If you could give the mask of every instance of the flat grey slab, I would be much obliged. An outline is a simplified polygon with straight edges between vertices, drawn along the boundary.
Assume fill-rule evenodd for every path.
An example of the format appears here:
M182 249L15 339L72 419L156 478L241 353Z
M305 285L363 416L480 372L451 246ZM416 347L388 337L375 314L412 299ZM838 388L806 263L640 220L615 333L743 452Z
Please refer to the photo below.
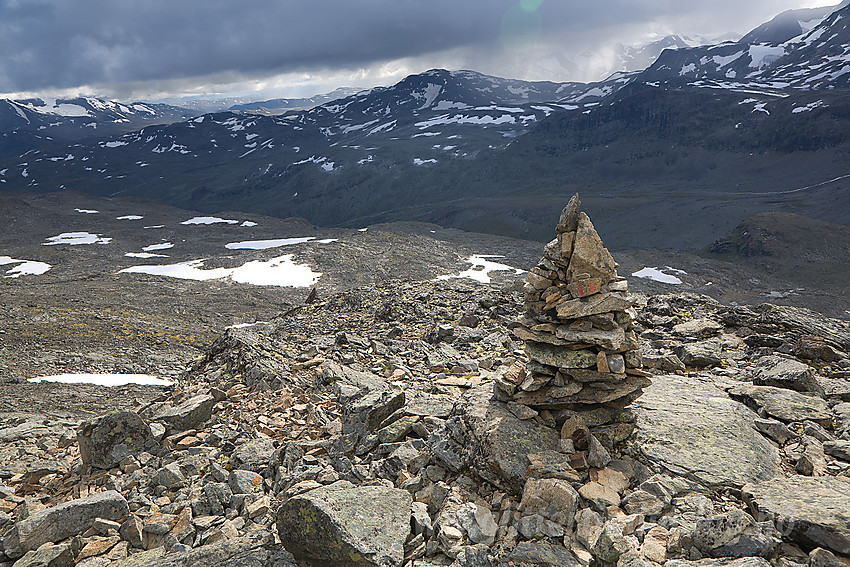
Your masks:
M796 475L788 478L777 478L763 483L746 485L741 492L758 520L770 520L780 532L806 547L823 547L844 555L850 555L850 479L839 477L808 477Z
M761 386L742 383L728 389L729 394L735 397L749 399L771 417L786 422L811 420L826 426L832 418L826 401L815 395L807 395L788 389L769 386Z
M735 559L733 558L705 559L697 561L679 560L670 560L665 563L663 567L769 567L770 563L762 557L744 557Z
M711 486L742 486L747 483L769 480L780 473L779 449L754 429L753 422L758 415L744 405L729 398L718 382L712 379L672 375L653 376L653 383L633 405L638 417L636 438L643 459L656 468L664 469L676 475L682 475Z

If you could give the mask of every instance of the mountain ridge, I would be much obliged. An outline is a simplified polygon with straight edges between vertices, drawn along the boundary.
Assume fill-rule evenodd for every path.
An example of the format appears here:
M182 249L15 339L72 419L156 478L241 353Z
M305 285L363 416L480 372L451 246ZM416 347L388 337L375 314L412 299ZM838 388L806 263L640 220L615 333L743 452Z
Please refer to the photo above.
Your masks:
M410 76L393 86L371 89L303 111L271 116L225 113L205 115L168 126L149 127L121 137L82 144L65 153L36 150L0 166L0 188L41 191L68 188L111 194L139 194L189 208L259 211L306 218L316 224L339 225L412 219L529 238L545 238L535 219L550 203L577 190L591 194L596 217L615 243L635 241L642 245L699 249L747 216L772 208L845 224L847 154L846 93L842 59L829 54L850 49L845 6L833 11L808 33L780 45L732 43L667 50L644 72L620 74L595 84L512 81L469 71L434 70ZM622 204L641 203L635 210L643 222L661 222L655 235L635 230ZM806 68L809 57L819 61L836 59L810 73ZM700 206L717 211L716 217L701 216ZM691 223L678 223L673 206ZM781 81L794 74L797 82Z

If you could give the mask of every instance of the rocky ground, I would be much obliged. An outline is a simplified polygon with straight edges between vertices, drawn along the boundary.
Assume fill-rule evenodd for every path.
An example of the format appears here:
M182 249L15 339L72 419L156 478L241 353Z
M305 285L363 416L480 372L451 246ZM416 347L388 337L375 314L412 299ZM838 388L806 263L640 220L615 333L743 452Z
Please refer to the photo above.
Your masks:
M291 252L299 262L305 262L323 274L315 286L320 295L391 280L426 280L471 268L465 260L474 254L499 256L493 260L527 271L540 256L541 243L459 231L421 223L396 223L372 226L365 231L314 227L301 220L221 212L220 219L255 222L256 226L244 227L239 224L181 225L196 214L138 199L99 199L67 191L42 195L0 194L0 257L46 262L53 267L41 276L0 277L0 390L7 396L21 388L6 389L4 384L42 375L69 372L137 372L175 376L229 325L266 321L303 302L310 289L250 285L229 280L196 281L143 274L120 274L118 270L142 264L183 262L206 258L205 268L230 267ZM711 259L680 251L627 249L614 252L632 289L647 294L681 291L707 294L727 304L758 304L765 301L812 308L829 316L848 318L846 291L832 280L821 286L817 264L795 269L797 280L775 276L780 255L771 257L775 263L762 268ZM237 241L289 238L337 239L329 244L306 243L266 250L228 250L224 245ZM44 246L49 237L78 230L112 239L108 244ZM629 275L646 267L671 267L682 283L673 285ZM174 247L153 252L164 256L147 259L126 257L151 245L171 243ZM491 272L493 281L506 282L511 272ZM143 217L135 220L118 220L128 214ZM1 273L15 264L0 265Z
M511 329L523 306L516 286L488 286L460 281L374 284L326 297L266 323L227 330L181 375L178 387L82 427L79 420L21 416L1 429L5 565L292 565L311 561L316 565L683 565L713 557L715 565L841 565L850 553L850 379L850 325L803 310L770 305L730 308L703 296L685 294L646 296L638 318L644 366L654 369L653 384L612 426L590 417L585 424L598 443L578 450L574 427L564 427L570 412L553 413L498 401L492 387L526 356ZM45 557L64 557L64 562L48 563Z
M0 566L237 565L378 565L695 567L731 564L740 567L850 566L850 323L786 304L730 305L690 291L714 291L705 281L732 281L746 268L698 270L675 263L688 273L680 287L629 277L637 301L641 364L653 382L630 407L585 413L542 410L505 400L494 385L510 381L526 391L535 387L521 378L527 358L516 329L523 311L523 273L493 271L490 285L466 279L433 279L468 268L469 254L501 254L508 265L531 268L540 256L542 245L448 231L427 225L397 224L361 231L321 231L292 220L257 233L266 239L309 235L340 240L324 245L303 244L292 252L324 273L315 290L260 287L226 281L200 282L114 272L124 250L139 249L139 237L127 233L117 252L106 246L53 256L56 267L45 275L2 279L0 454ZM62 371L145 372L177 379L173 387L104 387L25 383L27 376ZM39 243L52 229L5 217L20 235L29 230L29 245L6 235L0 254L43 260ZM198 258L235 239L228 227L203 227L206 245L172 254L179 260ZM649 251L616 256L623 273L664 262ZM181 242L180 212L149 208L144 215L173 213L165 239ZM215 260L225 267L242 261L235 253ZM251 260L279 255L279 251L246 252ZM66 210L68 203L41 203L41 209ZM106 210L108 202L79 203L79 207Z

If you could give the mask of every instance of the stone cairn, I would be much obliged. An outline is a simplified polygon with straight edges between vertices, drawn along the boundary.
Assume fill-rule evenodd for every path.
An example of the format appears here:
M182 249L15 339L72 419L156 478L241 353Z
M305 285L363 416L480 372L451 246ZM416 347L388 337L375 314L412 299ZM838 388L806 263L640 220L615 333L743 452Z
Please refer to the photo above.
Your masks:
M524 369L515 367L497 381L503 400L517 402L535 409L585 411L597 409L621 409L636 399L649 384L648 374L640 369L639 343L632 326L637 314L633 308L635 298L628 294L627 281L616 273L617 264L603 244L587 215L580 211L580 201L576 193L564 209L556 228L558 236L545 246L543 257L529 273L524 290L526 314L514 330L516 335L525 341L525 351L529 359Z

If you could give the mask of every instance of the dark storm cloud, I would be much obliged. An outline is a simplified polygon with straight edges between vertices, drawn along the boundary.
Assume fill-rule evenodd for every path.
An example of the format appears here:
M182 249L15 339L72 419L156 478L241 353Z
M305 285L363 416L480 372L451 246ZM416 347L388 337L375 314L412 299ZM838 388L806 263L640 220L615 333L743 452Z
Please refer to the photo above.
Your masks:
M724 31L748 18L772 15L795 4L794 0L756 0L745 3L729 0L674 2L667 0L599 0L594 2L563 0L89 0L0 0L0 92L7 92L148 81L172 81L212 75L254 77L267 73L353 68L406 57L421 57L432 53L463 50L492 57L517 43L546 40L566 45L579 39L610 32L623 25L638 26L664 20L678 23L734 16Z
M0 91L25 90L98 83L165 79L225 72L288 71L316 67L337 67L407 56L491 40L499 22L499 10L489 6L510 5L509 1L487 0L488 10L480 10L476 3L451 0L416 2L409 0L266 0L242 2L217 0L136 1L118 0L57 0L49 2L0 1Z

